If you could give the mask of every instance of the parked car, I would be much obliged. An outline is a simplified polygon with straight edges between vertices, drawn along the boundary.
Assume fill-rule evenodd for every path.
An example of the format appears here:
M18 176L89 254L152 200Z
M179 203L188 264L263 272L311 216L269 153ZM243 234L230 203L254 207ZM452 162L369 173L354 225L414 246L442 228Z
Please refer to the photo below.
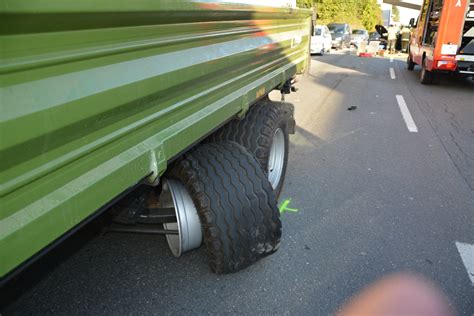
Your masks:
M341 49L346 47L350 47L351 41L351 33L352 33L350 25L346 23L332 23L327 25L331 33L332 39L332 47L337 49Z
M326 52L330 52L332 44L332 39L331 34L327 26L323 25L318 25L314 27L314 30L311 39L311 54L318 54L322 55Z
M363 29L356 29L355 31L354 29L351 35L351 44L357 47L359 47L361 42L367 42L369 38L369 34L367 30Z
M370 34L369 32L369 37L368 42L370 43L372 41L379 41L381 37L381 35L377 32L371 32Z
M376 28L376 32L373 32L369 34L369 38L368 40L369 46L371 42L376 41L380 42L380 45L379 45L381 49L386 49L387 47L388 42L387 37L388 33L387 29L383 26L382 25L378 25L374 28Z

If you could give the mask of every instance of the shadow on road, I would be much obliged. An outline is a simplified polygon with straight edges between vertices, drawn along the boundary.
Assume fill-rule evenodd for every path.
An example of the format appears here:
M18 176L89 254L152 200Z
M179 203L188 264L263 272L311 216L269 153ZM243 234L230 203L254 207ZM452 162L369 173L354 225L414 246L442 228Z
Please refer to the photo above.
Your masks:
M52 272L59 267L87 244L100 235L102 231L105 217L104 214L68 238L63 242L45 254L36 261L31 264L0 288L0 314L20 297L32 289Z

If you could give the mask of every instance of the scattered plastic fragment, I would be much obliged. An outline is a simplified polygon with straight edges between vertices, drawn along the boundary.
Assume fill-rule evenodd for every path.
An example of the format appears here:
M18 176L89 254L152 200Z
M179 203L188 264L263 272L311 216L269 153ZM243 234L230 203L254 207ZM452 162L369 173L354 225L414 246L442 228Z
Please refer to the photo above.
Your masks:
M279 208L280 212L280 214L285 214L283 213L290 212L295 213L299 211L298 209L294 209L289 207L290 203L291 203L291 199L286 199L288 200L283 201L280 206Z

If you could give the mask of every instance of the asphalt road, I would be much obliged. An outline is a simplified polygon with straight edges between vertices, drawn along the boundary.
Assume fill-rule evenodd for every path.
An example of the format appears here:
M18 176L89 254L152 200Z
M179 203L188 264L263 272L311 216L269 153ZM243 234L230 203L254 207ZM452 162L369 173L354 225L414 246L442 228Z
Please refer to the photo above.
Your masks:
M377 58L360 58L344 52L314 58L309 76L300 78L299 92L288 97L296 106L297 134L292 137L291 156L283 199L292 198L291 206L300 212L283 214L284 234L281 249L274 255L235 275L217 276L208 271L204 249L194 251L177 260L171 256L163 238L137 235L97 234L97 225L91 225L33 266L2 291L3 315L56 313L67 314L288 314L329 315L345 304L351 297L378 279L394 272L409 271L425 276L444 292L460 315L474 315L474 288L455 242L474 245L474 81L444 80L440 86L423 86L418 83L419 70L408 72L403 61ZM414 121L406 125L396 95L402 96ZM408 131L413 124L418 132ZM353 111L346 110L352 106L358 107ZM392 80L389 68L394 68Z

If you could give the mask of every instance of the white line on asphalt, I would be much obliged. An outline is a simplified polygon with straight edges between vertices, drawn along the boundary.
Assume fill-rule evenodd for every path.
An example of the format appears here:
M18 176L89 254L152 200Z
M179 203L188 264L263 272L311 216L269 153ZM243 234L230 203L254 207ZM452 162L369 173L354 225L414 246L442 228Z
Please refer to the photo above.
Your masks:
M456 242L456 245L459 253L467 271L469 277L471 281L471 285L474 286L474 245L465 244L465 243Z
M418 129L415 123L406 103L403 96L401 95L396 95L397 101L403 117L407 126L408 130L413 133L417 133Z
M393 67L391 67L390 70L390 76L392 80L395 80L396 78L395 71Z
M393 63L394 62L394 58L392 56L390 59L390 63Z

